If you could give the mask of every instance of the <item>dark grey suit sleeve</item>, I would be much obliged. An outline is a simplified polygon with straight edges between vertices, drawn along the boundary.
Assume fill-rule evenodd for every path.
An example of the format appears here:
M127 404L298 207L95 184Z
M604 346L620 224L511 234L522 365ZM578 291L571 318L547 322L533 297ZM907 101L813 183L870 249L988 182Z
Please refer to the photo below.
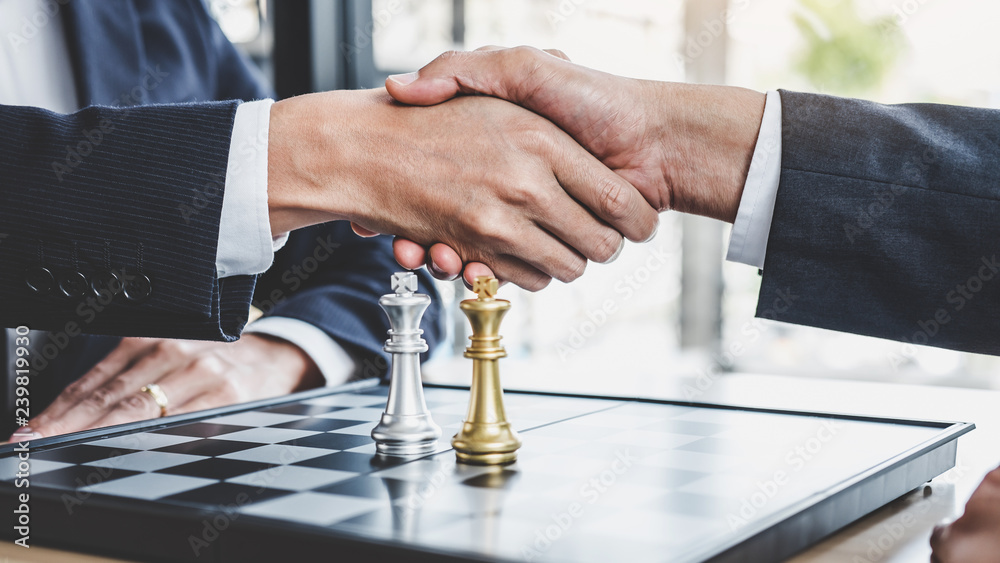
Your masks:
M930 104L884 105L864 101L782 91L782 169L766 255L757 316L822 328L979 353L1000 354L1000 111Z

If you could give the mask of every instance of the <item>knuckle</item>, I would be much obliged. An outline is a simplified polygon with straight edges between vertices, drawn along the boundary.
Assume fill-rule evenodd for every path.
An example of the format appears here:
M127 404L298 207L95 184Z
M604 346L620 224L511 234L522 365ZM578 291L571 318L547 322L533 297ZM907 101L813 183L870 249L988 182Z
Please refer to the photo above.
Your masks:
M596 245L596 261L603 263L608 261L617 253L622 241L621 235L612 229L602 229L602 233L599 240Z
M542 52L540 49L526 45L519 45L508 50L509 55L519 60L532 60L538 57Z
M222 375L226 371L222 361L214 355L198 356L191 362L190 366L192 370L198 373L206 375Z
M140 413L153 413L158 412L158 408L152 398L146 393L137 393L129 396L122 401L122 406L128 411Z
M86 393L86 384L81 380L77 380L65 388L63 395L70 399L77 401L82 400Z
M160 357L170 357L185 353L186 348L182 342L175 340L166 339L158 341L154 346L153 353Z
M626 219L628 214L628 206L630 199L630 195L629 191L622 183L609 178L601 178L598 183L598 203L602 215L612 221L616 221Z
M567 283L577 280L584 274L587 265L586 260L580 259L573 259L564 267L564 271L561 280Z
M114 396L110 389L106 387L100 387L92 391L86 401L91 408L95 410L105 410L111 406L114 402Z

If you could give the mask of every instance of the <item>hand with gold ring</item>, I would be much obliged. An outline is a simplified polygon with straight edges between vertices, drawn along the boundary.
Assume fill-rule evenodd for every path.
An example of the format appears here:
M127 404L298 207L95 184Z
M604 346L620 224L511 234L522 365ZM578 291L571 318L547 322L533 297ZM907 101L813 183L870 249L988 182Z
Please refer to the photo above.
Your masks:
M160 386L154 383L150 383L140 388L140 391L150 394L160 409L160 417L164 417L167 416L167 409L169 405L169 399L160 387Z
M284 340L258 334L246 334L239 341L231 343L137 338L124 338L111 353L77 381L65 389L54 402L13 437L19 440L32 439L183 413L276 396L321 385L322 377L313 361L299 348Z

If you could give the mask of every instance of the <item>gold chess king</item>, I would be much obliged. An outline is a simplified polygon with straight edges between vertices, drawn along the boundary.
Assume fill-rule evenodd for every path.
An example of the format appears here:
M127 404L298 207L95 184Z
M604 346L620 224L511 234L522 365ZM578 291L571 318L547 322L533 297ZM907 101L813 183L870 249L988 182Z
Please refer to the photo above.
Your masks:
M503 393L500 381L498 360L508 355L500 343L499 325L511 306L509 301L495 298L499 283L496 278L483 276L476 278L473 288L478 298L461 301L460 307L471 323L472 331L471 342L463 354L474 361L468 413L461 429L451 441L459 462L480 465L503 465L516 461L517 451L522 445L518 435L507 420L503 402Z

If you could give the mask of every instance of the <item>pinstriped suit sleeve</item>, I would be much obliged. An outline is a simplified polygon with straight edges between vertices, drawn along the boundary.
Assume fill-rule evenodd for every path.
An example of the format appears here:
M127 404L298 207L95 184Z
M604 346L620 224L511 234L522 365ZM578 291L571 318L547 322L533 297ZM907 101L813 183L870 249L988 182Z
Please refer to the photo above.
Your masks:
M27 107L0 106L0 318L5 326L27 325L34 329L73 332L228 340L236 339L245 323L256 278L244 275L218 280L215 269L219 223L233 120L239 101L116 108L90 107L67 116ZM149 277L152 289L147 299L134 303L119 295L112 300L91 294L82 298L59 297L58 287L41 295L31 290L25 282L26 270L40 266L49 269L57 280L76 271L88 277L108 270Z

